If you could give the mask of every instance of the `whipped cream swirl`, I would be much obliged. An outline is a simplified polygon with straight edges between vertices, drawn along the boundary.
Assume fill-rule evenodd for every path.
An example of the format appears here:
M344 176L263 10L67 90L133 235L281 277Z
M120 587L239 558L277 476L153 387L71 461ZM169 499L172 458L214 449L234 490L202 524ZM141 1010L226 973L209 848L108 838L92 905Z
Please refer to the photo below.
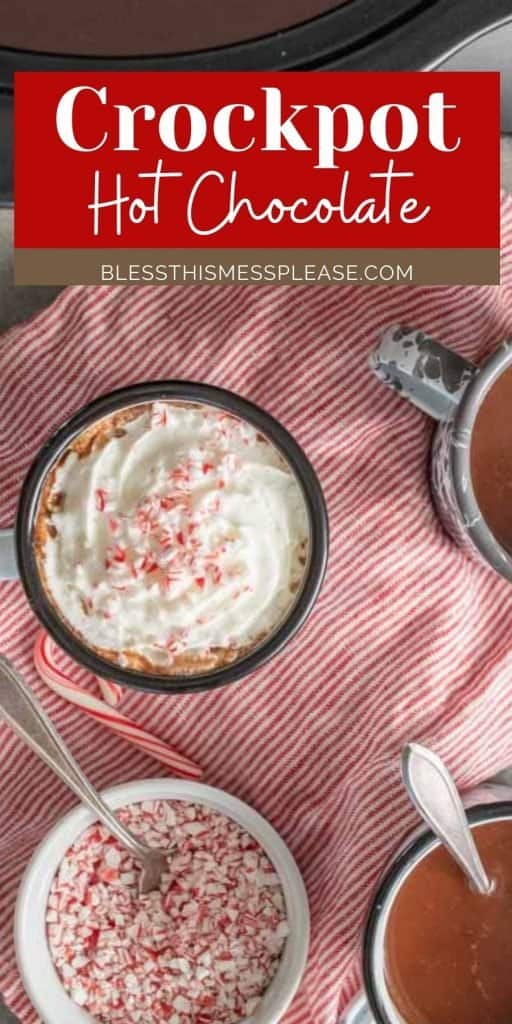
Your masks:
M48 590L60 614L89 646L112 653L123 664L134 653L162 670L187 653L200 658L216 648L243 653L275 629L294 603L307 560L308 526L304 497L294 475L274 447L248 423L205 406L160 402L127 411L125 420L102 421L90 450L71 449L57 468L50 497L51 518L44 549L44 573Z

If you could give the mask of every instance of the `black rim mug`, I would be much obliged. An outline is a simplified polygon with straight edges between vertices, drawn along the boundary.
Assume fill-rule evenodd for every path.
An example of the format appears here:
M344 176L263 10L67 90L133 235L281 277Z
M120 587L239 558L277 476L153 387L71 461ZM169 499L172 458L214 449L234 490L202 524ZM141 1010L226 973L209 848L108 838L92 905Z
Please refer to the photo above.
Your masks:
M325 500L317 475L302 449L284 427L262 408L230 391L200 383L172 380L148 382L113 391L93 401L73 415L41 448L29 470L21 489L15 525L12 529L0 531L0 579L20 578L30 604L39 620L60 647L76 661L96 675L145 691L167 693L194 692L217 688L242 679L276 655L297 633L311 613L323 581L328 560L328 518ZM128 407L158 400L185 401L214 407L230 413L249 423L265 436L282 456L294 474L303 494L309 525L309 553L302 586L289 613L271 634L244 656L232 663L202 674L169 676L127 668L103 658L84 644L59 616L46 595L38 570L33 543L33 528L43 484L58 459L75 438L94 422Z
M394 900L402 885L421 860L440 845L439 840L428 830L421 826L406 838L387 866L373 894L363 933L363 989L346 1010L339 1024L407 1024L394 1006L386 984L385 944L387 923ZM499 784L486 784L466 793L463 800L471 826L484 825L488 822L512 819L512 793L509 787Z

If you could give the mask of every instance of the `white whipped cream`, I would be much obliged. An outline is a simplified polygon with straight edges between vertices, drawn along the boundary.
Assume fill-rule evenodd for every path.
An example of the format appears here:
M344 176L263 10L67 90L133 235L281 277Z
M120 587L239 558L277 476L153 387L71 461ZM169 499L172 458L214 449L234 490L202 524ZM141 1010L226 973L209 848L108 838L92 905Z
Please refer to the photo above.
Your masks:
M51 520L57 531L45 544L45 567L47 584L58 611L89 645L118 653L135 652L157 666L171 664L176 653L193 652L196 656L213 648L245 649L273 630L291 608L303 575L308 535L307 513L302 493L294 475L271 444L249 424L204 406L188 407L160 401L123 425L124 436L110 438L105 445L81 457L72 451L57 469L53 490L63 496Z

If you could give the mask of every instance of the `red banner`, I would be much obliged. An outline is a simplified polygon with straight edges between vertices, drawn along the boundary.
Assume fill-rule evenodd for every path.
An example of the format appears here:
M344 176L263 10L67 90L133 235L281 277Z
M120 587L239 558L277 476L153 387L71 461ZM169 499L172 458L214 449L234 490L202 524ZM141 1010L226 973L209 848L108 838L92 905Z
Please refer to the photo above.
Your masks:
M18 248L184 247L205 248L297 247L338 248L496 248L499 243L499 75L492 73L206 73L72 73L18 73L15 77L15 243Z

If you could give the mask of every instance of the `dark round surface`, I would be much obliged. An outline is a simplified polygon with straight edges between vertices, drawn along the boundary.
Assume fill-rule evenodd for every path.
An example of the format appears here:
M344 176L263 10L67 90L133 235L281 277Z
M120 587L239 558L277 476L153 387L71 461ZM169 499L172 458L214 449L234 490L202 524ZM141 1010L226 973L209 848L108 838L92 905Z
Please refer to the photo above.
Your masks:
M60 6L66 15L59 21L48 17L42 0L27 0L27 5L5 4L0 21L0 102L4 89L10 98L14 72L22 70L250 70L318 69L394 71L423 69L477 33L511 15L510 0L488 0L484 6L477 0L458 5L451 0L338 0L285 0L249 5L248 0L219 0L215 5L206 0L182 0L175 22L147 17L148 10L166 14L179 0L170 0L164 9L164 0L146 0L142 22L140 14L142 0L111 0L100 9L98 0L91 0L82 7L63 0L52 0L52 12ZM111 34L112 52L106 50L107 29ZM193 49L180 48L186 36ZM113 15L121 12L114 25ZM100 35L101 51L96 49Z
M217 688L245 677L278 653L300 629L311 612L323 582L328 556L328 520L324 497L317 477L305 454L289 433L269 414L249 401L227 390L186 381L159 381L145 383L112 392L95 400L78 412L54 434L41 449L29 471L22 488L16 520L16 550L19 573L28 599L36 615L61 648L79 663L96 675L142 690L163 693L194 692ZM32 541L33 526L42 487L50 469L76 436L94 422L120 409L158 399L189 401L224 409L253 425L277 448L295 474L303 493L309 522L310 538L309 560L302 588L287 618L269 637L243 657L231 664L201 675L167 676L157 673L141 673L102 658L80 641L59 615L47 598L39 573Z
M349 0L275 0L271 2L246 0L113 0L53 0L50 12L47 0L25 0L24 4L11 3L4 8L0 30L0 44L6 47L50 53L121 57L163 53L175 54L216 48L268 35L310 20L341 5Z
M363 934L363 980L365 993L375 1024L394 1024L383 1006L377 979L376 934L381 916L387 905L389 895L398 879L406 876L410 863L418 860L439 845L439 841L430 830L426 830L406 845L399 853L385 873L373 895ZM465 811L470 825L482 824L501 818L512 818L512 802L498 800L494 803L476 804Z

